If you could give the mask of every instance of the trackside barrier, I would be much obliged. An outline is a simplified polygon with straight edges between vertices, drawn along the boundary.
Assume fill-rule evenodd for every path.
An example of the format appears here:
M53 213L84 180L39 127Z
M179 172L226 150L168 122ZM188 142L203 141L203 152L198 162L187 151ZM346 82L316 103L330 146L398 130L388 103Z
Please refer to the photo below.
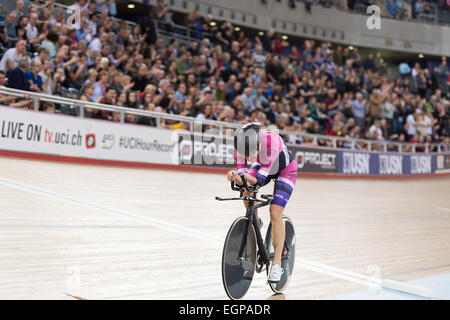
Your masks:
M171 130L141 125L115 123L110 121L80 118L4 107L0 107L0 155L13 155L25 157L32 155L36 158L80 162L95 161L91 163L157 167L164 169L196 170L206 172L223 172L229 168L235 168L233 141L228 135L194 134L186 130ZM450 174L450 152L443 153L396 153L360 151L324 148L299 145L287 145L297 163L299 175L390 177L415 176L427 176L437 174Z
M429 175L437 173L450 173L450 153L440 154L433 153L427 154L401 153L383 153L363 151L347 151L317 147L310 147L294 145L287 145L297 164L299 174L314 174L350 176L394 176ZM192 135L187 139L182 139L179 144L180 158L180 165L208 167L235 168L234 153L232 138L221 138L205 135L203 137Z
M178 160L177 138L176 134L171 135L171 130L134 125L122 125L112 122L92 119L86 120L74 117L0 107L0 149L3 150L89 159L148 163L167 164L177 164Z

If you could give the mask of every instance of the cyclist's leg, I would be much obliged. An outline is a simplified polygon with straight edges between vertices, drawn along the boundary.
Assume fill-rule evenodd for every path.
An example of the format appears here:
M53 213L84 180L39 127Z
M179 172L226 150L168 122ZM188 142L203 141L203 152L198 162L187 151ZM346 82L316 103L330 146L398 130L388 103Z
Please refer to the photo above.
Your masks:
M294 159L288 166L281 171L275 182L274 195L270 208L270 213L272 228L272 239L274 247L274 264L278 264L281 265L281 259L285 236L285 230L282 218L284 211L284 209L288 201L295 186L297 174L297 165Z
M281 258L285 237L285 230L282 218L284 209L285 208L281 206L276 204L271 204L270 207L271 230L272 240L274 248L274 257L273 264L281 265Z

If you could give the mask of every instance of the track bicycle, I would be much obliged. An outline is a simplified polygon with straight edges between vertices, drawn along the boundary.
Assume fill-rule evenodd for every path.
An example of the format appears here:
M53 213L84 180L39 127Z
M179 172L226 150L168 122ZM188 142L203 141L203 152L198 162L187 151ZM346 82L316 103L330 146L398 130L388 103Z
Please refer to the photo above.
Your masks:
M271 225L270 223L264 241L263 240L260 229L256 220L255 209L270 205L273 199L273 195L268 194L260 196L261 200L257 198L258 186L253 187L249 187L244 176L241 176L243 185L239 186L231 181L231 189L240 192L240 197L224 198L218 197L214 198L219 201L246 200L248 204L246 215L237 218L232 224L227 234L223 248L222 261L222 279L225 291L229 298L234 300L243 298L249 289L253 279L254 272L260 273L265 270L267 275L274 256L274 248L272 243L271 230ZM276 293L281 293L288 285L294 265L295 255L295 231L291 220L287 217L283 215L283 220L285 227L285 239L281 261L281 266L284 272L279 282L273 283L269 282L270 288Z

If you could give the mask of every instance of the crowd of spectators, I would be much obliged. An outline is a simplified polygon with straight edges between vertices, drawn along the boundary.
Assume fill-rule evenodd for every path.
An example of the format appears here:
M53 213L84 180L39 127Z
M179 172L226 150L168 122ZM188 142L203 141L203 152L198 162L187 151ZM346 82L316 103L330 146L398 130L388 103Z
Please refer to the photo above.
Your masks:
M0 84L19 89L65 96L87 101L191 117L240 123L257 122L265 126L296 132L284 138L291 143L330 145L330 141L303 136L302 133L318 134L348 138L361 138L375 141L386 140L415 143L449 143L449 109L448 69L446 59L431 71L417 63L411 66L404 62L399 67L399 75L394 81L388 81L387 72L388 65L379 52L371 52L364 59L356 47L339 46L308 40L301 43L291 43L270 29L252 38L226 21L213 23L211 17L201 17L198 12L191 12L181 21L174 21L169 6L160 0L141 17L140 23L132 26L109 15L110 1L80 0L75 4L81 8L81 22L74 28L66 25L64 12L56 8L51 1L41 4L38 0L32 3L16 0L15 10L5 14L5 22L0 29L0 43L4 52L0 57ZM175 32L178 25L189 27L199 40L181 44L175 37L165 40L157 36L154 25L157 21ZM85 108L84 116L113 121L121 121L118 113ZM17 107L33 107L31 101L0 95L0 103ZM154 120L127 114L125 122L155 126ZM167 120L159 125L172 129L184 128L185 124ZM57 106L47 103L40 107L47 112L65 112ZM339 141L339 147L350 147L349 142ZM367 144L361 143L356 146L364 149Z

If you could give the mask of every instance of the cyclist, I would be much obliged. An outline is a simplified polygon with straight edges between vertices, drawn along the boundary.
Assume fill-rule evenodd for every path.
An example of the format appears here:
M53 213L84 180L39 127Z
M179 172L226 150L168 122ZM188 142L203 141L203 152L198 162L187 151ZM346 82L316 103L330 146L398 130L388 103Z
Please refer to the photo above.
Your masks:
M271 179L275 180L273 199L270 206L270 216L272 227L272 235L274 250L274 259L268 275L268 281L274 283L279 281L283 272L281 265L281 259L285 238L285 230L282 218L284 209L290 197L296 182L297 172L297 165L292 154L287 148L283 140L277 133L267 130L262 130L258 124L254 123L250 123L237 130L234 136L234 141L235 157L237 165L237 170L232 170L227 173L227 179L234 182L239 185L243 183L241 177L243 174L249 186L263 186L270 182ZM261 220L256 216L261 227ZM244 202L246 208L248 204Z

